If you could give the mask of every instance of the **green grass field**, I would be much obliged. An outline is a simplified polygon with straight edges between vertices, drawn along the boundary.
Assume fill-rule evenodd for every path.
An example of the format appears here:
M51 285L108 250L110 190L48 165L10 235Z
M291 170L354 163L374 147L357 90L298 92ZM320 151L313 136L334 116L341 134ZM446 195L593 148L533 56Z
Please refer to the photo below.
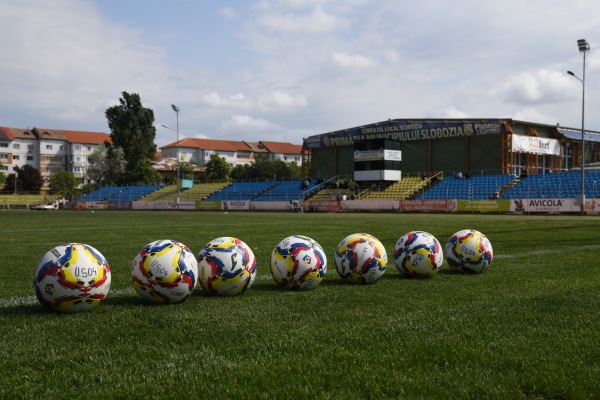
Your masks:
M39 398L182 398L349 399L353 398L460 399L584 399L600 397L600 223L599 217L559 216L384 214L332 214L87 211L0 211L0 399ZM159 239L176 239L188 245L196 255L209 240L221 236L237 236L253 248L258 261L258 276L253 286L242 297L215 298L198 289L186 302L178 305L149 306L141 303L131 286L130 263L144 244ZM52 247L67 242L84 242L97 248L107 258L112 270L111 292L98 309L87 313L59 314L44 310L33 295L32 277L39 258ZM450 235L463 228L479 229L491 239L495 256L492 266L483 275L467 276L451 272L446 264L432 280L403 279L393 265L392 254L396 239L410 230L425 230L435 235L444 246ZM327 277L313 292L291 292L280 289L269 276L269 255L281 238L300 233L319 241L330 259ZM375 285L361 286L345 284L337 275L333 261L335 246L348 234L363 231L380 238L391 260L386 273Z

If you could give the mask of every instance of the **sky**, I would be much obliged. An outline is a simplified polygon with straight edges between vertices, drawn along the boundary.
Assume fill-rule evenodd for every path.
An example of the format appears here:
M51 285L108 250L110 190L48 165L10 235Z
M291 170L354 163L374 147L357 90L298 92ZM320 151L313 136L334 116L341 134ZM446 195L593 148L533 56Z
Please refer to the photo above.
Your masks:
M177 126L180 138L203 138L254 141L278 141L299 144L309 136L397 118L505 118L581 129L583 83L565 72L570 70L583 79L583 60L576 43L582 37L590 43L585 72L585 129L600 130L600 23L600 2L593 0L454 0L69 0L0 0L0 49L0 126L110 132L104 111L119 102L122 92L139 93L143 106L154 110L158 147L175 142ZM170 104L180 108L177 116Z

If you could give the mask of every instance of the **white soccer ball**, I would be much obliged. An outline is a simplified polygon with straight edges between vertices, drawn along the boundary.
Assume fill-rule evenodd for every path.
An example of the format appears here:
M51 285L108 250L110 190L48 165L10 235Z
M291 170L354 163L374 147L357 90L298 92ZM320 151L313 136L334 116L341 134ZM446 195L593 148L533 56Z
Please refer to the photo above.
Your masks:
M271 256L271 274L276 283L284 288L291 289L311 290L317 287L325 276L327 269L327 259L325 253L320 245L314 240L306 236L299 235L295 235L284 238L273 250Z
M439 242L434 236L429 233L421 231L411 231L400 237L395 246L394 255L394 263L400 273L407 276L422 278L429 278L434 276L443 264L443 251Z
M241 294L248 290L252 285L255 279L257 270L256 261L254 254L248 245L241 240L233 237L220 237L211 241L202 248L197 257L199 272L199 281L201 285L207 292L221 296L233 296Z
M193 292L196 284L198 273L197 263L193 254L187 246L175 240L157 240L146 245L139 252L132 263L131 276L134 288L141 299L150 303L179 303L188 298Z
M55 247L47 252L41 259L38 264L34 275L33 286L37 298L42 305L48 308L63 312L73 312L88 311L96 308L109 292L111 281L111 271L106 259L99 251L89 245L77 243L70 243Z
M372 235L364 233L355 233L344 238L338 245L335 252L334 259L336 270L341 278L347 282L356 283L374 283L385 273L388 260L387 253L384 247L380 241Z
M466 273L478 274L483 272L491 265L493 257L493 250L490 240L482 233L473 229L466 229L457 232L450 237L445 247L446 259L449 265L453 270Z

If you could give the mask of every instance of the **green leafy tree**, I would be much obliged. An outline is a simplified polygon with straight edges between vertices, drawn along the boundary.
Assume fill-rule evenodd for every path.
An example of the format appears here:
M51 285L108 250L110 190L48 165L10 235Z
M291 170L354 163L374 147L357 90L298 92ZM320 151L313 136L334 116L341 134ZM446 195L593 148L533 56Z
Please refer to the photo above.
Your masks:
M6 180L6 176L5 176L4 172L0 172L0 186L4 184ZM2 169L2 163L0 163L0 169Z
M252 179L251 174L250 165L245 164L247 165L236 165L232 170L230 174L230 177L235 180L241 181L246 180L250 180Z
M111 133L112 146L123 149L125 159L127 163L126 169L122 176L116 183L123 184L142 184L147 183L149 179L156 176L149 161L153 159L157 149L155 144L156 130L154 126L154 115L153 110L142 106L139 94L122 92L122 96L119 100L120 104L108 108L105 113Z
M124 157L124 152L122 148L111 146L100 146L92 152L89 158L88 178L100 185L104 185L115 184L119 182L125 172L127 164Z
M17 175L15 180L15 173L11 174L7 177L4 189L6 192L13 193L17 191L32 192L39 192L44 182L40 172L37 169L30 165L25 165L21 167L16 166L14 169ZM16 190L15 189L15 182L16 184Z
M59 194L66 198L72 198L76 191L77 187L79 183L76 177L70 172L65 170L61 170L60 172L51 176L48 181L49 183L50 193L55 194Z
M205 165L205 170L206 176L208 180L227 180L229 176L231 170L231 166L226 162L225 158L220 157L218 154L213 154L210 159Z

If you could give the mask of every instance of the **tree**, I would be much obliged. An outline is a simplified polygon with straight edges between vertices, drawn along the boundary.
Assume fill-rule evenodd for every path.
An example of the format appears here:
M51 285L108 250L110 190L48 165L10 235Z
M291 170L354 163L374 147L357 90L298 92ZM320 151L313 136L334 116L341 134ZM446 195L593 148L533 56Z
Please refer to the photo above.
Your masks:
M66 198L72 198L74 194L79 183L76 177L70 172L65 170L61 170L60 172L51 176L49 180L50 193L55 194L61 195Z
M241 181L245 180L249 180L251 179L251 175L250 166L247 164L243 165L236 165L232 170L230 174L230 177L235 180Z
M220 157L218 154L212 154L210 159L205 165L206 176L208 180L226 180L229 176L231 170L231 166L226 162L225 158Z
M89 158L90 165L88 169L88 177L93 181L101 185L117 184L120 181L126 169L126 162L124 158L124 152L122 148L111 146L100 146L92 152Z
M4 173L2 172L0 172L0 186L4 184L6 179L6 177ZM0 171L2 168L2 163L0 163Z
M155 144L156 130L154 126L154 115L153 110L142 106L140 95L133 93L122 92L122 96L119 100L120 104L108 108L105 113L111 133L112 146L116 148L122 148L124 152L124 158L127 163L126 169L122 176L116 183L123 184L142 184L147 182L149 177L156 177L149 161L153 159L157 149Z
M14 169L17 175L16 178L14 173L9 175L6 180L4 191L11 193L17 191L34 192L39 192L44 183L40 171L28 164L21 167L15 166ZM16 184L16 191L15 189L15 182Z

